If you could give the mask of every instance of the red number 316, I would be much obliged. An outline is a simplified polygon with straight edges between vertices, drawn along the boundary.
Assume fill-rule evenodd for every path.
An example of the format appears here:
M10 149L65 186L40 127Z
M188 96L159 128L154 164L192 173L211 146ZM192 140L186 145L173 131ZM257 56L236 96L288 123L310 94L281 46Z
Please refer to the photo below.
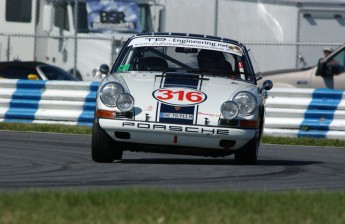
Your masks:
M196 104L204 101L206 98L205 94L201 92L187 89L160 89L155 92L154 96L155 96L157 100L171 103L172 104L187 104L185 105L192 104Z

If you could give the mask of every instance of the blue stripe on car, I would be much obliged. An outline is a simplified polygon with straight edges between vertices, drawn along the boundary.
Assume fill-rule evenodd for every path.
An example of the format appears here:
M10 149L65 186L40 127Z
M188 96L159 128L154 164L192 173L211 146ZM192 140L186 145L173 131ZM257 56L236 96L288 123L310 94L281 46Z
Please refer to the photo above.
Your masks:
M327 134L329 130L329 127L333 120L335 112L338 106L342 99L344 91L343 90L321 89L315 89L312 96L312 100L308 106L308 108L304 115L304 119L300 125L300 130L298 133L298 137L326 138Z
M194 119L185 119L177 118L179 119L173 118L165 118L161 116L165 113L174 113L192 115L196 114L194 113L197 106L193 105L194 106L173 106L165 104L162 103L160 109L160 122L168 123L181 124L193 124ZM162 87L164 88L171 87L181 87L185 88L196 89L198 88L199 80L195 75L191 75L190 77L186 76L186 75L179 77L175 74L166 74L166 76Z

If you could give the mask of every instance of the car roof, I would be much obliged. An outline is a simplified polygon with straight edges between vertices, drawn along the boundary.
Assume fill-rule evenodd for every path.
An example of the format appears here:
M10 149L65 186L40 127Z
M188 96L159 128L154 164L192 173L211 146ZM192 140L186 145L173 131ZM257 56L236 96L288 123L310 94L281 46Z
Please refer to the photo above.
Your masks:
M34 61L12 61L8 62L0 62L0 68L5 68L11 66L20 66L25 67L34 68L39 65L47 65L46 63Z

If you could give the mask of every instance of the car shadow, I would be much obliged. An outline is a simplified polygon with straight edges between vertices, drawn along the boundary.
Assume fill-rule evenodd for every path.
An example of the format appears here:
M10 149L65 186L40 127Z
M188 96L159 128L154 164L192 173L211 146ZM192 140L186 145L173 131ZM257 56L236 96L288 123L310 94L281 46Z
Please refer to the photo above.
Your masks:
M120 161L116 161L115 163L131 164L149 164L182 165L238 165L233 158L225 159L216 159L218 158L212 159L213 158L207 159L173 158L144 158L142 159L124 159ZM284 160L276 160L258 160L256 166L303 166L323 163L318 161L306 161Z

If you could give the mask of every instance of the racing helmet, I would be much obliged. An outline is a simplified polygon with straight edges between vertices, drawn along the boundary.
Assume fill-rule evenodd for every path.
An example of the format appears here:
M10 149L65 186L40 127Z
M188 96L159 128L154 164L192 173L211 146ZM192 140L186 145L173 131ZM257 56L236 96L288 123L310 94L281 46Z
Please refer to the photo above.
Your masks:
M218 51L203 49L201 49L198 54L197 57L199 68L199 69L211 71L222 71L226 73L230 73L232 72L232 68L231 64L227 61L223 53L224 52Z
M211 62L220 62L225 61L225 58L223 53L219 51L209 50L205 49L201 49L198 54L197 57L198 62L199 66L199 67L206 63Z

